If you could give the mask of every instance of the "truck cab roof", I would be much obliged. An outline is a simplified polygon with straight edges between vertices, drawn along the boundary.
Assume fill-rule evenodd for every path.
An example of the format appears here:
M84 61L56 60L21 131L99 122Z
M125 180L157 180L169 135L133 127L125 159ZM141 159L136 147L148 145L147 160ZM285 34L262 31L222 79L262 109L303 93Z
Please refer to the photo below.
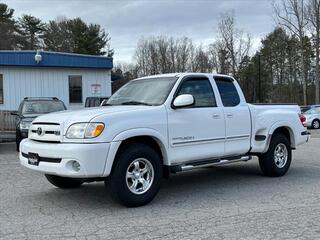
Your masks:
M188 72L184 72L186 73L173 73L159 74L150 76L142 77L135 80L146 79L154 78L167 77L182 77L190 75L191 76L197 75L209 77L213 77L213 78L217 77L221 77L228 78L234 80L231 76L222 74L208 73L189 72Z

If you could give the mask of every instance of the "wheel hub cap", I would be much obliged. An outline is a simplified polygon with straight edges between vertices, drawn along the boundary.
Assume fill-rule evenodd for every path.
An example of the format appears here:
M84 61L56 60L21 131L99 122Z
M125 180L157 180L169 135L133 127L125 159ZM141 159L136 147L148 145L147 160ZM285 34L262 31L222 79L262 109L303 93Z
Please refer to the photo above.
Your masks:
M288 151L286 145L282 143L281 143L276 146L274 154L274 159L275 163L278 168L282 168L286 165L288 158Z
M150 161L144 158L140 158L136 159L131 163L127 169L126 176L126 182L127 186L132 193L140 195L148 191L150 188L153 182L154 176L154 169Z

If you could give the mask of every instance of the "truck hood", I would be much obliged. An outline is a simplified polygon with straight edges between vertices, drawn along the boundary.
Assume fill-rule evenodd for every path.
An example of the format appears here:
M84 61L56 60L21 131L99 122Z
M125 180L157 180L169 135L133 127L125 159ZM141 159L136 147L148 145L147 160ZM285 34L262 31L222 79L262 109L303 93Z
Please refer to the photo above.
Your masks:
M71 110L59 112L52 113L40 116L36 118L33 122L36 123L56 123L68 125L71 123L80 122L89 122L94 118L102 115L106 115L113 114L121 112L127 112L139 110L146 109L150 108L150 106L133 106L129 105L131 106L111 106L99 107L89 108L78 110Z

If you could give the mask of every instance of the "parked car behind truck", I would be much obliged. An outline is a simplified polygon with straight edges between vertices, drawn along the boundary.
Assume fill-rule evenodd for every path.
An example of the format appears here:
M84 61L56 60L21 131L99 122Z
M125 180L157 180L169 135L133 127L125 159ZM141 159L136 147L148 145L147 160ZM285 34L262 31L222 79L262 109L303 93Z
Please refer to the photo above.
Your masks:
M87 97L85 103L85 107L87 108L92 107L96 107L101 106L101 104L109 99L109 97Z
M253 155L258 155L261 170L265 175L275 177L283 176L289 169L292 157L291 150L308 141L309 135L299 118L300 108L296 105L257 105L247 104L239 85L233 78L223 75L188 73L159 75L132 80L115 93L106 103L110 106L70 112L54 113L38 117L32 124L29 138L21 141L20 163L30 169L44 173L49 182L60 188L76 188L87 182L103 180L109 186L113 195L125 206L140 206L148 203L156 196L163 176L197 168L250 160ZM42 128L42 135L37 132L38 128ZM60 132L53 136L49 131Z
M11 112L11 114L16 116L16 148L18 152L20 143L23 139L28 137L28 133L31 122L38 116L52 112L67 110L63 102L57 98L35 98L27 97L20 103L18 111Z
M305 106L301 107L301 111L304 117L305 117L304 126L309 127L307 128L319 129L320 127L320 105L312 105L308 106Z

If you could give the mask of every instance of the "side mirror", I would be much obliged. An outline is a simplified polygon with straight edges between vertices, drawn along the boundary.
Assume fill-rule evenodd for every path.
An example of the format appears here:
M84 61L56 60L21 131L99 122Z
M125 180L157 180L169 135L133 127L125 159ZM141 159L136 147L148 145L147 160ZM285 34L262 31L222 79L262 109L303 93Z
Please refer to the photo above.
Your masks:
M183 94L178 96L174 99L174 100L173 104L174 108L179 108L191 106L193 105L195 101L193 96L189 94Z
M12 111L11 110L10 115L14 116L18 116L18 111Z

